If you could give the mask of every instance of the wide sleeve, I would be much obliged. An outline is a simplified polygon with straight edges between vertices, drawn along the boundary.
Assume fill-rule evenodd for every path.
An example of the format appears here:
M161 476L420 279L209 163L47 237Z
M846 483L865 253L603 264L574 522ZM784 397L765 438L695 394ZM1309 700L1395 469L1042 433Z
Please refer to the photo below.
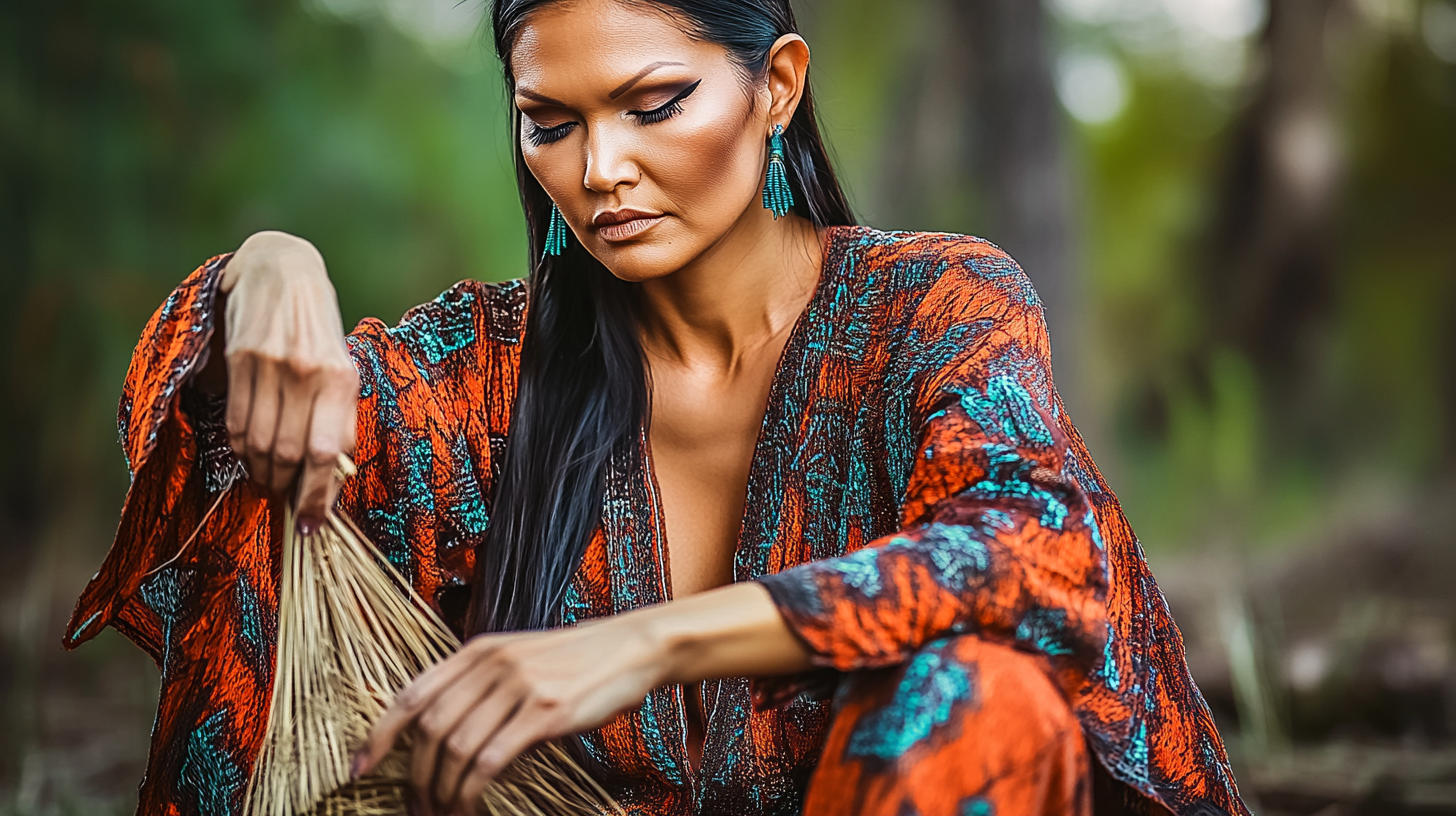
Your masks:
M361 378L357 460L361 474L346 485L340 502L401 568L435 588L471 566L468 552L486 529L489 489L509 425L525 311L525 287L519 280L497 285L465 280L427 304L413 308L394 327L366 318L347 338L350 356ZM71 649L111 623L160 659L163 623L143 608L129 608L146 577L204 551L232 551L240 539L244 509L265 498L243 479L247 471L228 446L223 420L226 399L198 392L189 380L206 365L216 319L214 301L229 255L213 258L188 276L154 313L141 334L123 383L117 423L131 479L117 535L101 568L83 592L63 643ZM421 576L417 559L448 561Z
M194 529L201 521L193 500L200 498L199 447L193 421L179 407L188 378L206 364L213 327L213 304L228 256L217 256L195 270L170 295L146 323L124 379L118 413L118 429L131 480L116 537L103 565L85 588L65 634L64 645L72 649L112 623L162 664L166 623L157 611L134 603L143 580L170 557L181 542L178 531L190 521Z
M816 665L845 671L899 664L935 638L972 632L1043 653L1078 677L1086 677L1100 663L1106 638L1106 563L1096 520L1078 483L1066 475L1068 445L1045 394L1050 385L1044 325L1039 304L1011 299L958 266L946 271L920 302L907 330L906 358L898 363L911 369L918 441L901 506L901 529L845 556L812 562L761 578L790 629L803 641Z
M898 664L935 638L971 633L1047 656L1096 756L1113 776L1182 815L1249 813L1238 793L1218 728L1187 667L1180 633L1116 498L1101 477L1052 384L1050 353L1041 307L1024 273L1002 252L982 242L970 242L939 262L944 272L917 305L900 344L905 377L885 377L890 384L910 383L916 439L899 513L900 529L844 556L808 563L761 579L790 629L804 642L813 664L840 671ZM813 684L813 679L755 680L760 705L772 705ZM886 451L887 460L901 460L905 451Z
M224 423L225 399L205 394L191 384L191 376L205 365L217 318L214 300L228 256L219 256L189 275L154 314L141 335L123 385L118 424L132 479L115 539L101 567L82 593L63 640L72 649L110 624L153 656L163 674L159 706L139 809L143 813L236 813L266 723L277 631L277 595L283 512L276 499L251 483L229 447ZM408 314L394 327L366 319L347 339L361 385L357 432L359 474L346 484L339 506L354 518L423 596L440 608L450 587L463 587L471 564L469 551L485 528L494 460L508 425L524 300L522 285L464 282Z

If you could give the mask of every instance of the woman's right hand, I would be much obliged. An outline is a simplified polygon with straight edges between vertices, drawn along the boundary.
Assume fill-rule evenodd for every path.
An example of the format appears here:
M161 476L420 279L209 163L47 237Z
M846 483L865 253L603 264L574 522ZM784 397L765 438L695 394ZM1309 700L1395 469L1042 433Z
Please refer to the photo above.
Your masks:
M282 232L271 231L254 234L241 245L227 265L220 286L226 297L227 427L232 447L244 462L253 481L283 496L297 482L297 520L303 533L319 527L339 491L334 475L339 455L354 452L359 379L347 350L337 298L321 255L310 242Z

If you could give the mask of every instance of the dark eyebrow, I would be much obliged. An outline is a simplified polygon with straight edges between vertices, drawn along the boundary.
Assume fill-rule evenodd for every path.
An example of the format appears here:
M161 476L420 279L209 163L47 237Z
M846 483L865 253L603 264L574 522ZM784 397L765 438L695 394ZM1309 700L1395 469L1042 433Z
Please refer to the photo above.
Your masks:
M663 67L684 65L684 63L668 61L659 61L646 66L633 77L622 84L609 94L609 98L614 100L626 92L638 82L649 74Z
M567 107L565 104L553 98L532 91L528 89L517 87L516 92L522 96L532 100L559 107Z

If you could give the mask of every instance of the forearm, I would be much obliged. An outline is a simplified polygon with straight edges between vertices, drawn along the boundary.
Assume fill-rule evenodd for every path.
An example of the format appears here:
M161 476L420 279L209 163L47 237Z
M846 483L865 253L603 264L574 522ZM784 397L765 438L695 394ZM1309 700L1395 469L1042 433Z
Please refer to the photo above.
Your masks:
M788 628L767 591L757 582L736 584L666 604L625 613L615 620L645 633L661 656L662 684L689 683L712 678L736 676L761 676L792 673L812 668L806 648Z

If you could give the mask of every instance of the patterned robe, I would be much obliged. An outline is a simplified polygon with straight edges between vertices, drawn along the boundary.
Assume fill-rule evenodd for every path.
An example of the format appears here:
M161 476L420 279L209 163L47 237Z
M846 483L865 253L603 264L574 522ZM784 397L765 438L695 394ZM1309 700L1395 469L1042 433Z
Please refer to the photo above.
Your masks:
M822 276L779 361L752 461L743 522L734 557L735 581L761 580L821 671L805 677L707 680L699 689L708 721L701 766L689 765L684 690L667 686L584 739L614 794L633 813L799 814L835 709L861 719L835 722L834 772L870 773L884 760L952 741L957 712L975 709L975 652L1003 648L1035 658L1081 727L1086 746L1111 775L1180 814L1244 813L1210 712L1187 671L1181 638L1120 507L1095 467L1053 388L1042 308L1024 272L1000 250L977 238L844 227L828 230ZM155 657L164 678L139 813L235 815L266 724L275 637L282 511L244 478L220 421L222 405L188 385L205 360L216 317L212 303L227 257L221 255L189 276L152 317L134 354L120 405L120 431L133 478L113 547L79 602L64 641L72 648L111 624ZM340 504L446 619L460 619L510 421L527 297L526 284L464 281L392 326L366 319L347 338L361 380L356 477L346 485ZM608 471L600 524L567 593L563 618L570 623L670 600L664 527L650 462L641 444L614 457ZM895 666L904 690L873 710L856 709L855 687ZM840 689L835 703L805 691L826 681ZM989 814L991 805L972 796L954 812Z

